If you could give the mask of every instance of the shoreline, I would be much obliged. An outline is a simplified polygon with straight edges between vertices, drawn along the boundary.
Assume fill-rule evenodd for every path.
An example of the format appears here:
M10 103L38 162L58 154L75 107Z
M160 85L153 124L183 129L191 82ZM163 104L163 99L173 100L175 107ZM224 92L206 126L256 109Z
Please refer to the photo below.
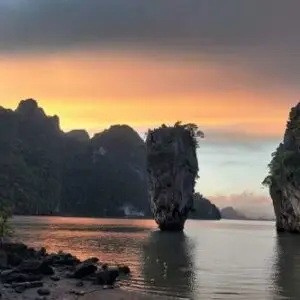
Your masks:
M10 241L5 241L0 244L0 298L8 300L30 299L37 300L89 300L102 298L107 299L108 297L112 300L124 300L139 299L143 300L158 299L173 299L169 297L160 296L127 290L126 286L130 287L130 268L126 265L122 264L116 265L109 265L104 262L100 262L97 257L91 257L83 261L81 261L76 257L71 254L60 251L56 253L47 253L46 249L42 248L38 250L31 248L24 244ZM128 281L123 285L122 279Z
M38 296L38 288L33 288L25 290L23 293L17 293L12 290L8 288L4 288L3 284L0 284L2 297L1 296L1 300L94 300L99 299L122 300L153 300L157 299L162 300L166 300L179 299L174 297L160 295L143 292L131 291L126 289L122 287L116 287L112 288L108 287L97 287L90 285L86 285L82 287L77 287L72 280L68 279L64 279L58 283L54 283L49 280L45 280L44 288L51 290L49 296Z

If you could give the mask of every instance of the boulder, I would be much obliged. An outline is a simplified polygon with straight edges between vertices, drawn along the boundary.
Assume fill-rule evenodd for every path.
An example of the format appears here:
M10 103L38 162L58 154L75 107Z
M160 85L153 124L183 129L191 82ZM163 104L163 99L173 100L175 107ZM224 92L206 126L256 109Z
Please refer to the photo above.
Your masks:
M8 253L16 253L21 254L26 252L27 250L27 246L25 244L21 243L18 243L6 242L1 245L2 250L3 250Z
M101 285L113 285L118 277L119 276L119 272L118 268L108 268L110 269L102 270L98 271L96 274L95 283Z
M69 266L73 266L81 262L78 259L70 254L69 253L65 253L61 252L56 254L51 254L45 257L43 261L47 263L49 265L58 265Z
M13 283L11 286L12 288L23 287L27 289L34 288L42 287L43 286L43 282L41 281L33 281L31 282L27 282L17 283Z
M55 282L56 282L60 281L60 277L59 277L55 275L54 275L50 277L51 280Z
M24 260L17 268L19 272L26 273L40 273L40 269L39 269L42 262L39 260Z
M79 279L83 278L92 274L96 272L97 268L94 264L90 263L82 263L77 266L74 272L74 278Z
M48 261L34 260L24 260L17 268L18 271L22 273L40 274L47 275L52 275L54 274L54 270L53 269L50 265Z
M9 262L8 261L8 256L6 252L2 250L0 250L0 269L7 269L8 267Z
M41 249L37 251L37 256L40 257L45 257L47 254L47 252L45 248L43 246Z
M119 264L118 269L121 274L125 274L126 275L130 273L130 268L126 265L120 265Z
M19 254L15 253L8 253L8 264L11 266L15 267L19 265L23 262L23 259Z
M47 288L41 288L37 290L37 293L41 296L47 296L51 294L50 290Z
M26 275L22 274L16 270L7 270L2 272L1 273L1 279L3 283L23 282L27 281Z
M53 275L55 273L53 267L51 266L46 262L41 262L41 263L38 268L39 272L44 275Z
M96 264L100 261L99 260L97 257L93 257L89 258L84 261L83 262L83 263L87 263Z

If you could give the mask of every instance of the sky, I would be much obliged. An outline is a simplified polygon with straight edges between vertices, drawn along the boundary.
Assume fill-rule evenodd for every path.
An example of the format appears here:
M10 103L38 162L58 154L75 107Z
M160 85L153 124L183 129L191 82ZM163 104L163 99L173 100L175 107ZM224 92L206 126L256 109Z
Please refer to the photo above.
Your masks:
M172 124L178 120L196 123L206 136L201 142L198 156L200 171L196 189L220 206L232 205L263 214L274 214L267 189L262 188L261 183L267 173L267 165L276 146L281 141L290 108L299 102L300 54L299 18L300 0L253 0L249 1L233 0L220 1L216 0L105 0L0 0L0 105L14 109L21 99L35 98L49 115L59 114L62 129L66 131L77 128L86 128L91 135L113 124L129 124L142 135L149 128L153 128L163 123Z

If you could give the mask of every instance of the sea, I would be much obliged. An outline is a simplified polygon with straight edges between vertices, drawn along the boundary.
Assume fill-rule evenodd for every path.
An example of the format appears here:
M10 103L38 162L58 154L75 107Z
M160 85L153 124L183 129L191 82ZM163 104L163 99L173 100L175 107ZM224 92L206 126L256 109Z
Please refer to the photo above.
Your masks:
M56 217L14 217L12 221L14 226L16 239L37 248L46 247L49 253L61 250L72 253L82 260L94 256L99 257L101 262L112 264L127 264L131 270L131 274L129 278L122 282L122 288L141 292L174 297L181 299L245 299L249 300L260 299L300 299L300 236L289 234L277 235L274 222L270 221L240 221L234 220L204 221L188 220L183 233L160 232L153 220L125 219L72 218Z

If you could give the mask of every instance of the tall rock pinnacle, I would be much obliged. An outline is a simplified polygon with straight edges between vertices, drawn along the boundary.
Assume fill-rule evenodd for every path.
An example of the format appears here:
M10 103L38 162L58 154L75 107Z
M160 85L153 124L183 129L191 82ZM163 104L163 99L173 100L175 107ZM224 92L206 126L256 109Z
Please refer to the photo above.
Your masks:
M198 172L198 163L196 154L197 142L197 137L203 137L203 133L199 131L195 124L182 124L178 121L175 125L170 127L163 125L159 128L153 130L149 130L146 142L147 150L148 184L150 199L151 209L155 220L161 230L172 231L182 231L186 220L190 211L193 207L193 199L194 187Z
M269 174L262 183L269 187L270 195L272 199L276 218L276 227L278 232L283 232L283 231L300 233L300 102L296 106L291 109L283 140L272 155L272 159L269 165Z

